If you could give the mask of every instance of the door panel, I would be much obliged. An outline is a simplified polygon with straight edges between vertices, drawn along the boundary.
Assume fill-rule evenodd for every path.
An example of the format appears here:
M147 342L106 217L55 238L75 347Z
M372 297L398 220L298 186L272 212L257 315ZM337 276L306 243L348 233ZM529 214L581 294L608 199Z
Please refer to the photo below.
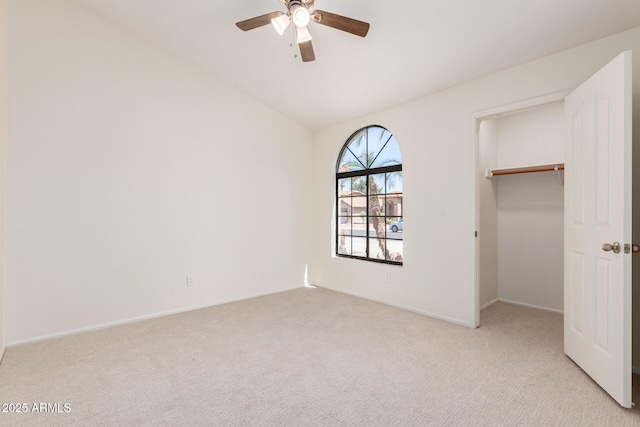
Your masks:
M572 130L571 135L572 142L571 147L571 159L565 159L565 175L568 171L573 182L571 204L565 206L569 206L571 214L572 225L579 227L584 225L585 211L585 206L584 181L583 177L584 173L584 167L583 145L575 141L582 141L583 121L584 105L579 105L577 110L572 112L571 119ZM574 162L571 168L566 167L567 160Z
M573 332L582 337L584 333L584 254L577 252L572 252L570 256L571 265L570 266L570 288L571 295L570 299L571 307L569 311L565 310L565 321L567 317L571 320L570 326Z
M623 406L631 407L631 254L602 249L602 244L619 242L622 247L631 240L631 52L624 52L568 96L565 100L565 114L567 130L565 168L565 353Z
M609 294L611 287L611 261L597 257L596 261L595 306L595 325L596 325L594 342L597 348L604 352L609 356L609 321L608 321L611 310Z

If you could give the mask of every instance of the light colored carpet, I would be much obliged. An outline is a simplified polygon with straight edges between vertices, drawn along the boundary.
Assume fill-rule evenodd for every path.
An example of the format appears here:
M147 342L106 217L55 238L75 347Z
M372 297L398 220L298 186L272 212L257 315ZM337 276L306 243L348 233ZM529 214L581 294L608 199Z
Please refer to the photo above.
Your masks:
M611 426L640 425L640 411L622 409L562 353L562 315L497 302L482 314L483 327L473 330L327 290L306 288L142 322L8 349L0 369L0 402L13 403L48 403L71 404L69 413L0 413L0 425L23 426L148 426L172 425L286 426L356 425L368 426L540 425Z

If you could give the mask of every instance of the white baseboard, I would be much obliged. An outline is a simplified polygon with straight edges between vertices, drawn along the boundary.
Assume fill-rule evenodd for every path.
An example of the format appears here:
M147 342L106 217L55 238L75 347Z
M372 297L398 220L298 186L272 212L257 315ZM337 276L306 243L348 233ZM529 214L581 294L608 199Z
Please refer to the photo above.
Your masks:
M469 322L462 320L443 316L413 307L367 296L337 288L323 285L314 285L314 286L356 297L390 306L418 314L466 327L472 327Z
M480 311L484 310L494 304L500 301L500 299L498 298L495 299L485 304L480 307Z
M542 306L515 301L499 298L499 301L511 304L523 306L542 310L547 311L563 314L563 310L560 310Z
M65 331L11 342L6 344L6 348L39 342L87 332L95 331L142 321L196 310L224 304L248 299L304 288L304 285L291 287L278 289L269 291L243 295L237 297L219 300L200 305L185 307L167 311L154 313L142 316L115 321L82 328Z

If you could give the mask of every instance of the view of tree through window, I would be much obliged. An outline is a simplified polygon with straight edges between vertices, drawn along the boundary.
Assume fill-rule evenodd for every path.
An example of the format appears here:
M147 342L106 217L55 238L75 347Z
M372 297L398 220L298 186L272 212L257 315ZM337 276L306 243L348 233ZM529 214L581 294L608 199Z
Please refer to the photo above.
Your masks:
M378 126L369 126L354 133L345 144L338 159L336 174L336 193L337 197L336 212L336 255L395 264L403 264L403 191L402 158L399 145L393 135L385 128Z

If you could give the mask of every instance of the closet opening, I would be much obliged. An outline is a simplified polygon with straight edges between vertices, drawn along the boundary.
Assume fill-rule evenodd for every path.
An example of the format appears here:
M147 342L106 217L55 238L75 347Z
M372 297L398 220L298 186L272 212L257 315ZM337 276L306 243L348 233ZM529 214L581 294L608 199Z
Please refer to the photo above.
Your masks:
M564 103L561 99L520 109L508 110L480 118L477 123L477 210L477 282L478 326L482 321L482 311L499 301L562 313L564 289L564 130Z

